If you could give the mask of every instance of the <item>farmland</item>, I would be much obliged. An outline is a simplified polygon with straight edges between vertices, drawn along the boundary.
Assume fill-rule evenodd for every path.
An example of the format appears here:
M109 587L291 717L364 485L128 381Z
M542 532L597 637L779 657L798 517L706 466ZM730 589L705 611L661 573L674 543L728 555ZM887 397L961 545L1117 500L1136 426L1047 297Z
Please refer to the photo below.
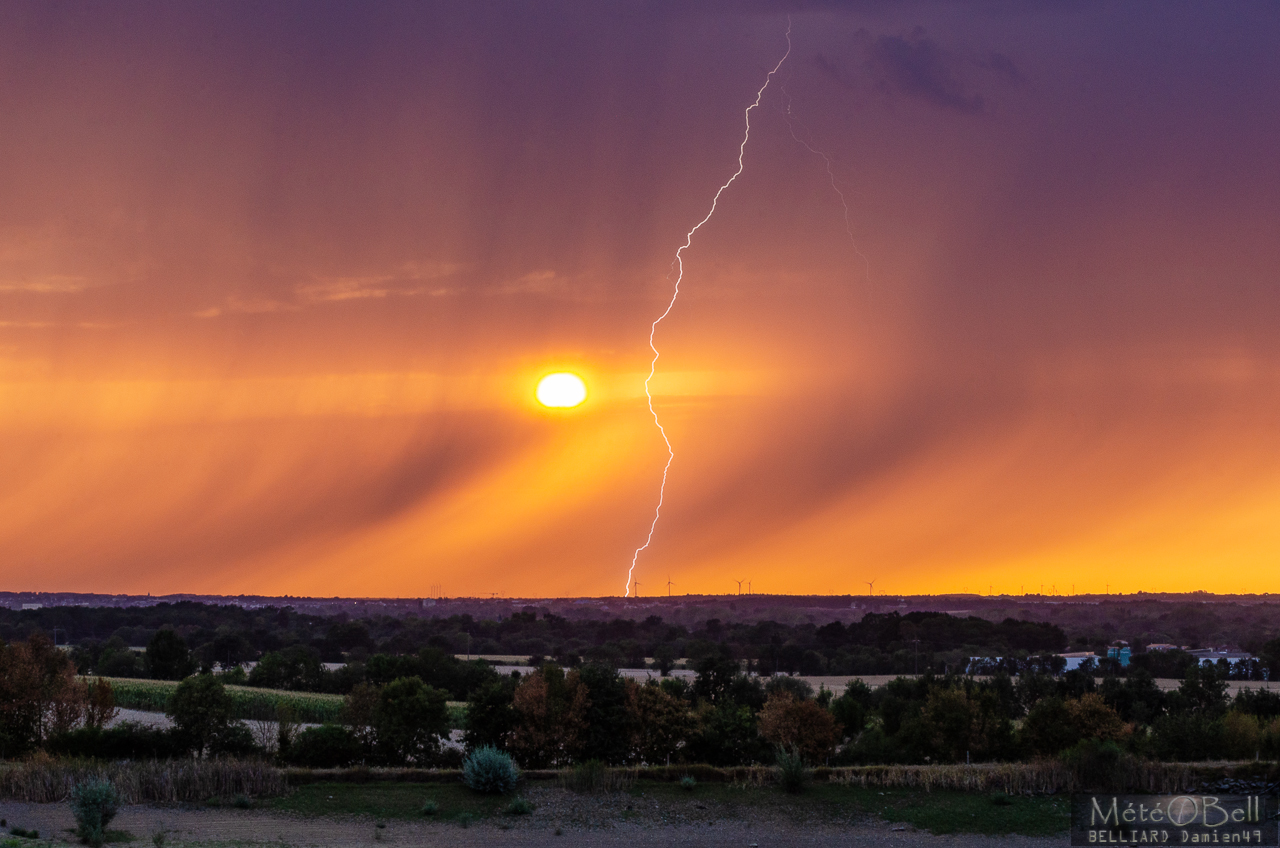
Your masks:
M229 685L225 688L233 703L233 717L239 720L274 719L280 706L290 707L295 721L308 724L339 722L344 698L340 695L257 688L243 686ZM109 681L115 694L116 705L122 708L162 713L169 699L178 685L178 681L169 681L127 678L102 678ZM449 702L450 728L462 728L465 715L465 702Z

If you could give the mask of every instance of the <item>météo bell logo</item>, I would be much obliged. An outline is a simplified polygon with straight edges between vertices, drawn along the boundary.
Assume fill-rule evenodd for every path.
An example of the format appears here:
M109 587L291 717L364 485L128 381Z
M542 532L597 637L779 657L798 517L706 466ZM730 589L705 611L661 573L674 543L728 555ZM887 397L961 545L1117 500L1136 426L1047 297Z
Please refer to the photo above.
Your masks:
M1071 845L1153 845L1157 846L1206 845L1280 846L1275 799L1258 795L1095 795L1081 794L1072 797Z

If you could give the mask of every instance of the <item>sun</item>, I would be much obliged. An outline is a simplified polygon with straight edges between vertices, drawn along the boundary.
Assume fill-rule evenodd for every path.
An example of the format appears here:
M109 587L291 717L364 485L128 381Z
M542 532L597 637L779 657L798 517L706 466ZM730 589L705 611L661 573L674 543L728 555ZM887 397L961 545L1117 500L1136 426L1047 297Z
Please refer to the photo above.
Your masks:
M547 375L538 382L535 394L537 399L542 405L552 408L573 408L583 403L587 395L587 388L582 378L570 372L560 372Z

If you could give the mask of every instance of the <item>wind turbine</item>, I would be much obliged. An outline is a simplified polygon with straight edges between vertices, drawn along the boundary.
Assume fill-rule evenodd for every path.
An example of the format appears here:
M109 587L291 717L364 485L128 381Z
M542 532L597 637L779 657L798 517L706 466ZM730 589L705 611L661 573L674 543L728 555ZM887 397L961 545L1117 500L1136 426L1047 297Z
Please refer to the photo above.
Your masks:
M674 585L670 579L670 575L669 574L668 580L666 584L668 588L669 593L669 597L671 597L671 589L673 585Z
M638 586L641 585L638 581L633 581L633 588L635 592L635 597L638 597Z
M874 584L877 580L866 581L869 588L869 596L873 596L873 590Z
M745 582L745 579L740 579L736 581L738 585L738 593L739 597L742 593L741 592L742 583Z

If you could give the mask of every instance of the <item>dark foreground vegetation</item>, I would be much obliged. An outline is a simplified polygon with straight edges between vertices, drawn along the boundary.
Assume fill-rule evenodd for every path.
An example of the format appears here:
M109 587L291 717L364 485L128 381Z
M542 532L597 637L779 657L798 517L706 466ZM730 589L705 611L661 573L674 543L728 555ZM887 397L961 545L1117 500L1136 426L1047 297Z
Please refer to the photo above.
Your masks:
M868 614L858 623L819 626L706 622L693 630L647 621L576 622L528 611L494 623L461 619L348 621L299 616L289 611L179 605L125 610L71 610L80 639L69 639L71 627L43 630L36 616L7 614L0 652L0 797L42 801L72 799L82 840L94 845L111 839L110 820L120 803L210 801L315 815L366 815L381 819L430 817L459 822L534 814L540 791L607 792L622 819L643 808L711 810L728 817L749 810L813 821L846 821L871 815L937 832L1053 834L1066 827L1066 804L1052 795L1084 788L1185 792L1228 776L1260 791L1280 777L1280 692L1247 687L1230 696L1226 679L1280 677L1280 642L1263 642L1254 666L1201 665L1181 651L1138 653L1128 669L1099 655L1082 670L1062 672L1067 635L1051 623L960 618L938 613ZM873 689L856 679L833 692L781 671L898 670L907 660L921 671ZM455 655L458 627L500 651L547 647L525 672ZM120 705L164 711L173 726L163 729L117 721ZM623 676L618 669L648 663L659 673L645 682ZM976 655L992 658L983 676L962 675ZM1178 689L1162 691L1151 672L1180 678ZM689 670L669 675L678 658Z
M839 692L813 688L798 677L749 675L727 645L697 662L693 681L673 676L641 683L602 663L590 662L569 669L548 662L524 676L462 661L430 647L415 655L369 657L365 678L343 697L332 720L303 730L287 699L253 725L242 720L225 682L241 676L198 671L171 688L163 707L175 726L164 731L130 724L108 727L116 712L114 688L108 678L78 676L73 657L39 634L0 648L0 758L22 757L37 751L67 757L142 758L261 756L308 767L363 765L438 767L458 765L463 752L445 743L453 727L465 724L464 747L506 751L524 768L562 767L591 760L610 765L708 764L720 766L779 763L791 756L808 765L1010 762L1058 757L1117 769L1130 760L1189 761L1276 758L1280 753L1280 693L1245 689L1232 699L1217 667L1189 666L1178 690L1165 693L1141 670L1096 679L1092 670L1054 674L1032 667L1015 677L1000 672L983 679L953 675L898 678L875 690L856 680ZM460 718L450 713L449 699L460 691L467 699ZM181 639L172 631L158 631L175 645Z

